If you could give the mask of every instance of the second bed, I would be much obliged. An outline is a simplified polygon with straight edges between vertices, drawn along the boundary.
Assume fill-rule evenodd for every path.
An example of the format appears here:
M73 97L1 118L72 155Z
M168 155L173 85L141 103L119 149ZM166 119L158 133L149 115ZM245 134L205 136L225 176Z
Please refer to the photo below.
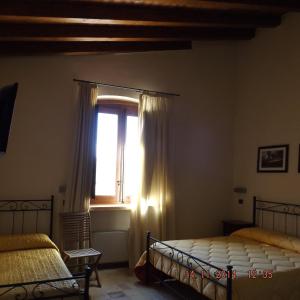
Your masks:
M199 239L179 240L161 242L148 235L148 251L144 253L137 265L137 269L142 268L148 272L148 278L159 271L171 278L175 279L189 286L209 299L218 300L261 300L265 299L288 300L300 299L300 239L287 234L276 232L276 230L268 230L257 227L240 229L227 237L216 237ZM273 212L282 216L286 232L288 224L298 231L298 206L293 204L291 210L289 204L262 201L255 201L254 207L255 217L258 210ZM266 223L260 215L257 223ZM275 227L276 219L273 215L271 223ZM288 220L287 216L291 216L293 220ZM259 203L264 202L264 206ZM282 218L277 217L278 221Z

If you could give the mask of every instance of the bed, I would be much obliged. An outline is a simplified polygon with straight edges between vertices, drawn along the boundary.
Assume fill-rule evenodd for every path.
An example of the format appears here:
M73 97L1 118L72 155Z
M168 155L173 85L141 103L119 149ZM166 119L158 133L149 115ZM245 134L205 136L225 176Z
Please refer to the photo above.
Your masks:
M140 275L142 270L146 272L145 276L147 282L158 279L162 283L167 284L170 280L174 279L192 288L199 293L199 299L205 298L216 300L260 300L264 299L289 300L300 299L300 239L297 238L299 230L298 218L300 214L300 205L257 200L254 196L253 207L253 227L239 230L227 237L216 237L199 239L167 241L163 242L153 238L148 232L147 239L147 250L142 256L136 267L136 273ZM186 299L184 294L182 299Z
M1 229L6 228L9 232L0 234L0 299L6 300L15 299L54 299L56 298L89 299L89 286L90 270L88 269L83 273L74 275L71 274L60 256L59 250L47 235L52 236L53 211L53 196L51 199L41 200L0 200L0 223L6 223L1 225ZM82 281L85 283L83 288L79 285Z

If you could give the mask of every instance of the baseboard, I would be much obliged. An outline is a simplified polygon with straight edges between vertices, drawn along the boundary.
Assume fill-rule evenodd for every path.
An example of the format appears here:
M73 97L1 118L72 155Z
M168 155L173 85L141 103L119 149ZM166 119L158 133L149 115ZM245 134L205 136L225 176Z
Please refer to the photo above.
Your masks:
M123 262L119 262L105 263L101 263L98 265L98 269L106 269L123 268L129 268L129 262L127 261Z

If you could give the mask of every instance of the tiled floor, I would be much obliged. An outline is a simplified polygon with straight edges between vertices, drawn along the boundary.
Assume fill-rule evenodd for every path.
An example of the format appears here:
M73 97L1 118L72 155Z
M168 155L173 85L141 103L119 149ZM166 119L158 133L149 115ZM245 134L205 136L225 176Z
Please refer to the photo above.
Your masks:
M113 299L120 300L170 300L181 299L168 289L157 284L153 284L149 286L143 284L126 268L121 268L117 269L100 270L100 279L102 284L102 288L95 287L96 285L96 281L91 283L90 295L92 300L109 300ZM185 295L186 299L195 299L199 300L203 299L200 294L183 285L179 285L176 283L173 287Z
M90 294L93 300L109 300L113 299L120 300L174 300L178 298L172 294L165 288L158 285L148 287L140 283L136 277L126 268L122 268L116 269L101 270L99 274L102 286L102 288L95 287L96 282L92 282L91 285Z

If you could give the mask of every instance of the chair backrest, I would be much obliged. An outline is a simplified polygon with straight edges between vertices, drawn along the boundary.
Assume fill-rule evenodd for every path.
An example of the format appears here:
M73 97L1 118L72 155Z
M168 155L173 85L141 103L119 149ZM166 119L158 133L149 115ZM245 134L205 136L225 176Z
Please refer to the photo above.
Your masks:
M85 248L91 247L90 242L90 214L85 212L81 213L60 213L61 221L61 230L62 236L61 243L62 250L80 249Z

